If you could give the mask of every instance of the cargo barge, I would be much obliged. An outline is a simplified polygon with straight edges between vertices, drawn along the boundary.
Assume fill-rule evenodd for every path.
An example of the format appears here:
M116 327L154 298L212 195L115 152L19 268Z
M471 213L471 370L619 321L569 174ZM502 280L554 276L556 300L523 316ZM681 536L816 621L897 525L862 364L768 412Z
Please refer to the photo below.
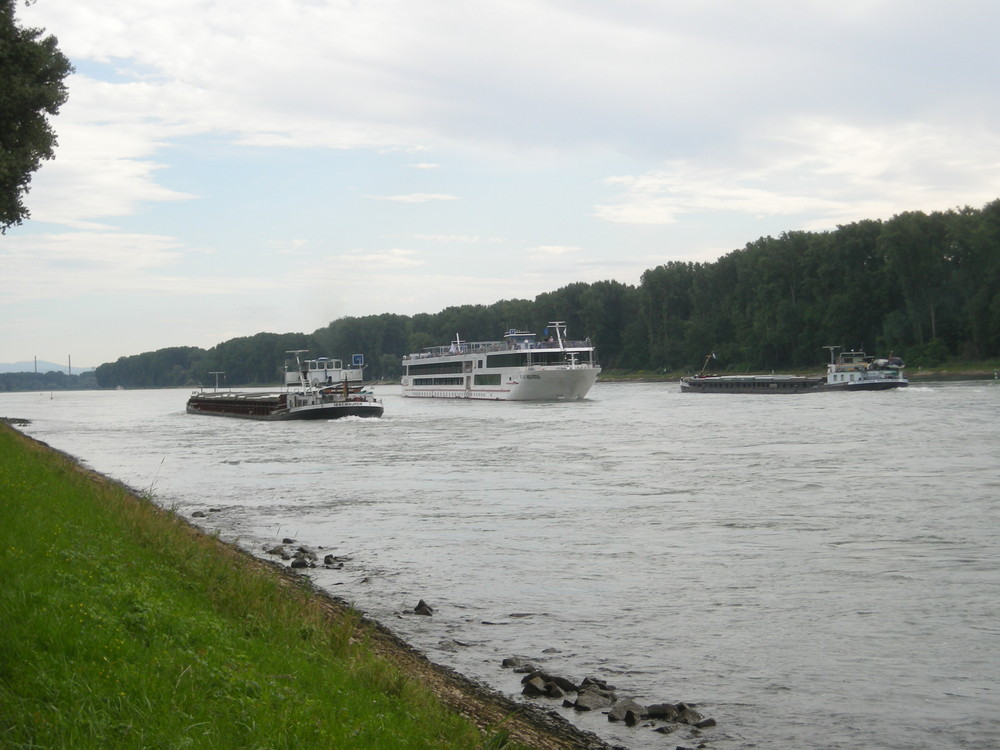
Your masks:
M721 375L703 374L705 368L714 355L709 355L702 373L681 379L681 391L687 393L718 393L797 394L819 392L886 390L908 386L908 380L902 372L904 365L901 359L890 354L889 358L879 359L867 356L864 351L847 351L836 354L838 347L828 346L832 357L825 374L807 375Z
M357 354L351 367L344 368L340 360L323 358L303 361L299 356L307 350L294 350L286 353L295 355L296 368L293 372L286 368L284 391L261 392L217 391L209 392L203 389L192 393L187 402L186 413L268 421L301 420L326 420L347 417L381 417L384 411L382 402L362 387L363 360Z

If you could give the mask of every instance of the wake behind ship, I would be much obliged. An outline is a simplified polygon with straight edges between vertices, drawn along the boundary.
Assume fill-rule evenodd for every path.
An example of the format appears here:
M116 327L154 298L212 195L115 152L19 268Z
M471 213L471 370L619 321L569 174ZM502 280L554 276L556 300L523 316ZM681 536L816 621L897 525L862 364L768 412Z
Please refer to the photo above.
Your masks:
M549 322L541 341L535 333L509 329L501 341L463 342L458 335L449 345L432 347L403 357L402 394L408 397L477 399L488 400L577 400L585 398L601 370L594 347L590 340L572 341L567 339L565 321Z

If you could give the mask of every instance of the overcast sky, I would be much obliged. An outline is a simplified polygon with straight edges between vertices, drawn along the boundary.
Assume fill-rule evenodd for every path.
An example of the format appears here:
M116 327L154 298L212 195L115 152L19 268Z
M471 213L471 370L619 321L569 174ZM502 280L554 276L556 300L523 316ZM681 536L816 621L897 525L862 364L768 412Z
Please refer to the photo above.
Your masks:
M436 312L447 306L529 297L575 282L611 279L637 285L643 270L674 260L710 261L759 237L791 230L825 230L858 220L984 204L1000 196L1000 3L995 0L502 0L41 0L16 12L22 24L46 28L75 66L69 101L55 120L58 154L35 175L27 202L33 218L0 238L0 362L40 359L93 365L169 346L210 346L233 337L269 332L312 331L346 315Z

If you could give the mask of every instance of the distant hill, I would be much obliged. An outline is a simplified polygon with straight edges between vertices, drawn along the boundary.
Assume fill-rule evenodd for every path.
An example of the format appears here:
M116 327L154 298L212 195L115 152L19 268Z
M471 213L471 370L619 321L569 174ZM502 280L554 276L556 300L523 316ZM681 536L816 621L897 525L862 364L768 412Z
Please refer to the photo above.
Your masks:
M0 373L19 373L23 372L32 373L36 372L36 364L34 361L22 362L12 363L0 363ZM46 361L37 361L37 373L56 372L60 372L65 374L69 374L69 367L65 364L58 364ZM96 369L95 367L81 366L73 365L72 370L73 374L80 374L84 372L92 371Z

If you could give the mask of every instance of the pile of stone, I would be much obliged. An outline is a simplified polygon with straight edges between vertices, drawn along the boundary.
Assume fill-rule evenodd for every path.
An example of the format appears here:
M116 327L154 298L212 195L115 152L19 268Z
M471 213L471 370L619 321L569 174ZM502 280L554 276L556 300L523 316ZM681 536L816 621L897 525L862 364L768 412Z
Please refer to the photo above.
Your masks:
M640 703L632 698L619 696L616 687L596 677L587 677L579 682L539 669L519 657L511 657L503 660L502 666L525 675L521 681L523 686L522 694L530 698L562 699L564 708L571 708L577 711L603 711L611 722L621 722L628 726L636 726L643 722L657 732L670 733L683 729L700 730L717 725L714 719L704 717L692 704L683 702L675 703L666 702L647 705Z
M701 730L716 726L716 719L704 717L693 704L684 702L643 704L630 697L621 697L615 687L596 677L588 677L579 682L543 670L520 657L510 657L502 661L502 666L524 674L522 694L529 698L562 699L562 707L580 712L601 711L607 715L610 722L620 722L629 727L641 725L663 734L686 730L688 739L700 738ZM319 555L311 548L298 544L294 538L284 538L281 544L264 548L267 554L289 561L292 568L316 568L319 563ZM326 554L322 560L325 568L342 568L351 558ZM432 617L435 610L421 598L417 605L404 613ZM699 742L697 747L706 747L705 743Z
M307 546L301 545L289 550L289 545L295 545L297 540L290 538L284 538L280 544L265 549L266 554L279 557L283 560L290 561L290 568L314 568L318 566L319 560L318 552ZM323 558L323 567L333 569L342 569L345 562L349 561L351 557L326 554Z

